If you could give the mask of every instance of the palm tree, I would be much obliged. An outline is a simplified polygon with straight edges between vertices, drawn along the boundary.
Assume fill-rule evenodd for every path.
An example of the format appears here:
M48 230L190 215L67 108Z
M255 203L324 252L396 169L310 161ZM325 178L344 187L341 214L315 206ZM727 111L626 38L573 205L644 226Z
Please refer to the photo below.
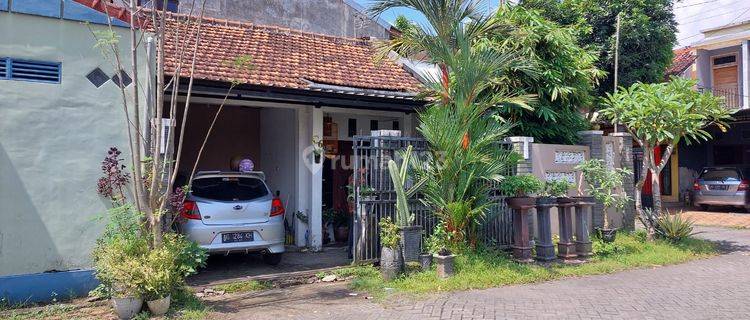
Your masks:
M423 13L429 25L410 27L398 37L381 46L384 51L394 51L405 56L424 54L432 62L439 66L440 76L428 76L425 94L430 102L429 107L420 113L421 122L418 129L430 145L430 154L424 159L413 158L415 171L420 177L429 177L422 190L426 204L432 207L458 242L463 241L468 236L473 244L477 224L486 214L491 203L488 198L491 182L499 180L508 170L513 158L509 153L499 148L498 144L513 125L499 118L496 107L505 104L513 104L528 107L529 96L520 96L496 85L495 79L500 79L509 70L527 67L513 55L499 53L485 46L474 46L479 40L496 26L488 16L480 14L481 0L379 0L372 6L371 11L375 15L396 7L405 7Z

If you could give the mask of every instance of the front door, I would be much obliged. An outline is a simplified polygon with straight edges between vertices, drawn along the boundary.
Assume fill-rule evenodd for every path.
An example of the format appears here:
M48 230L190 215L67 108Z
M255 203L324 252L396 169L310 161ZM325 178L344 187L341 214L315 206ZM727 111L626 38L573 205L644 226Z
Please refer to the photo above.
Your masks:
M713 72L712 77L713 94L725 97L727 106L731 108L735 108L739 106L740 97L739 93L738 78L738 66L736 60L736 55L730 55L728 56L714 57L712 61Z

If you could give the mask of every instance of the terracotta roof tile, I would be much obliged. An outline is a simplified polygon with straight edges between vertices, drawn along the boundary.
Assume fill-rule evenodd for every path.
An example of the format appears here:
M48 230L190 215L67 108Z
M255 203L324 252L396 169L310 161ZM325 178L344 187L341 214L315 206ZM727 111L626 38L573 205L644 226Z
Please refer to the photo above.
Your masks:
M692 52L692 47L686 47L682 48L673 50L674 56L671 66L667 68L665 74L668 76L673 75L677 75L683 72L690 66L691 66L696 59L696 56Z
M181 71L181 76L189 76L195 35L200 28L200 42L197 52L195 78L220 81L235 81L266 86L308 89L311 82L323 84L370 89L409 92L418 92L421 86L417 79L392 60L375 61L376 51L371 41L336 37L303 32L289 29L216 19L204 18L199 28L197 24L198 18L172 14L166 17L167 30L181 30L179 41L173 32L168 32L165 44L166 62L165 71L169 74L174 74L178 66L178 47L187 45ZM239 70L231 63L241 56L250 56L251 70ZM189 33L191 41L186 42Z

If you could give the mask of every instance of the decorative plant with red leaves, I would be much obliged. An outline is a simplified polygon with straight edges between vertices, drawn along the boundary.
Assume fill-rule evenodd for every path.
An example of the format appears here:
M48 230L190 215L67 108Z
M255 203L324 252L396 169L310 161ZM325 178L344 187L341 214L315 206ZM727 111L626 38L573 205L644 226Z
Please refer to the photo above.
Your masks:
M101 168L103 175L97 182L97 191L100 195L109 199L115 204L122 205L126 201L126 197L124 191L130 181L130 175L126 170L125 172L126 166L122 163L124 159L120 158L121 152L115 147L110 147L105 158L104 159L101 164Z

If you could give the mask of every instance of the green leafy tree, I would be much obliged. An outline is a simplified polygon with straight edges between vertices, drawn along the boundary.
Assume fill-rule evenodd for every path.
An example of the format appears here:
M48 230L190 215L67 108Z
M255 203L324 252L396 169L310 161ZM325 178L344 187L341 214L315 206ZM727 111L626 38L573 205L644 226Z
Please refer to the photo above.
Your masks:
M709 92L694 91L695 81L687 79L673 77L670 82L655 84L636 83L628 88L619 90L616 94L607 94L605 103L607 107L600 111L602 115L610 121L624 125L637 143L643 150L643 165L635 189L635 205L640 221L646 226L649 237L653 238L658 217L662 212L661 194L659 176L669 159L675 147L683 140L688 144L712 139L710 133L705 129L709 126L715 125L725 132L732 111L725 107L724 99L713 95ZM654 201L654 211L644 211L641 206L642 188L646 180L647 172L651 172L651 179ZM660 162L655 161L655 147L665 146Z
M637 82L653 83L664 81L663 73L671 63L673 56L672 49L676 42L676 23L673 11L673 0L612 0L608 1L590 0L521 0L520 5L527 8L539 9L544 16L561 24L575 27L580 32L579 43L583 46L590 46L599 53L598 67L609 74L600 83L598 90L601 94L613 91L614 83L614 59L616 20L618 13L621 17L619 56L619 85L628 86Z
M561 25L544 17L536 10L531 10L518 6L503 6L498 10L493 18L498 27L494 28L488 38L479 43L483 46L487 46L502 53L514 53L533 65L538 72L528 72L524 69L510 70L505 78L497 79L501 85L514 88L524 93L536 95L537 99L533 110L521 108L506 107L502 115L518 124L511 131L513 135L532 136L537 141L547 143L572 144L578 142L577 131L588 129L588 123L580 110L591 108L593 101L592 94L597 83L605 74L595 66L598 54L579 45L578 32L575 28Z
M403 7L412 9L423 14L428 23L424 26L416 25L384 45L384 51L393 50L405 56L421 52L439 66L440 75L429 79L425 94L431 103L420 115L419 131L429 143L430 151L426 158L418 161L414 167L419 177L428 177L422 190L426 204L433 208L452 234L451 240L459 242L469 239L474 244L476 227L481 217L485 216L491 203L488 197L490 181L499 181L502 175L508 171L511 156L496 144L510 131L511 125L491 116L496 106L508 103L514 103L528 108L526 97L519 96L509 89L495 86L492 79L502 78L505 71L513 67L524 67L514 55L501 53L489 48L476 47L472 45L495 26L489 16L480 14L481 1L469 0L379 0L371 8L371 12L376 15L393 8Z

